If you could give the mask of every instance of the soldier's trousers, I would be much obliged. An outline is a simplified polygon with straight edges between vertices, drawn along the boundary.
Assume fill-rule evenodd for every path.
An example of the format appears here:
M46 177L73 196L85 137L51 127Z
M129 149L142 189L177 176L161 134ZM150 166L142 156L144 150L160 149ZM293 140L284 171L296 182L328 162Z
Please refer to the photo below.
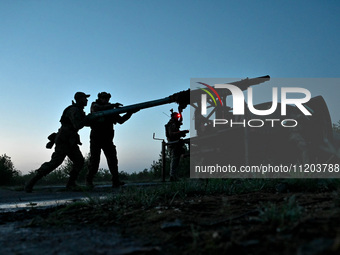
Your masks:
M183 144L181 143L176 143L178 144L169 145L170 155L170 176L175 177L177 176L178 170L181 155L183 152Z
M63 162L66 157L67 156L73 163L72 170L71 168L70 175L68 185L72 185L75 184L76 178L77 178L79 173L82 169L84 164L84 158L78 146L79 145L67 146L63 144L58 144L57 142L55 149L55 150L51 157L51 161L43 163L40 168L36 171L38 176L45 176L54 170L63 163Z
M101 151L102 149L107 160L107 162L110 172L112 176L112 183L113 183L119 182L118 171L118 161L117 156L116 147L111 140L107 140L101 139L99 140L91 139L90 144L90 155L89 170L87 176L87 181L91 182L98 171L99 167Z

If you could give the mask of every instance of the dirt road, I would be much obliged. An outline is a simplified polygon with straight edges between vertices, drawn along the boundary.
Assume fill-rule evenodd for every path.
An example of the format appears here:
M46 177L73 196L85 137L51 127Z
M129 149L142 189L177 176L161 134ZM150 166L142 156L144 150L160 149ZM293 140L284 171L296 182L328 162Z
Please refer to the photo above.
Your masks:
M338 191L309 192L292 192L276 193L269 190L233 195L219 194L213 195L173 196L170 203L165 204L159 203L149 207L141 206L127 206L127 201L122 201L123 206L114 211L111 204L101 204L99 210L90 206L81 206L68 211L65 215L60 210L58 215L54 215L52 225L45 220L56 212L53 208L39 209L32 208L6 213L0 213L0 254L126 254L256 254L296 254L301 255L340 254L340 206ZM19 201L32 201L36 198L67 198L86 195L81 193L60 191L43 190L28 194L19 191L1 190L1 202L13 202L13 198ZM99 190L90 194L102 194Z

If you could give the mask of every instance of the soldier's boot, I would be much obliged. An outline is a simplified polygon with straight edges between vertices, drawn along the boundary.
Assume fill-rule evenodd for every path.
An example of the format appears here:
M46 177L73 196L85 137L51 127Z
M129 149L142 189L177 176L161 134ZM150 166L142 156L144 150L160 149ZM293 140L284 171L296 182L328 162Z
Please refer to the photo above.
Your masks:
M89 178L87 175L86 180L86 182L85 183L88 188L92 189L96 186L93 184L93 178Z
M120 181L119 178L118 172L118 168L113 168L115 169L110 169L112 176L112 188L117 188L121 186L125 185L125 182Z
M88 172L86 176L85 183L86 187L91 188L89 189L93 189L96 186L93 184L93 180L97 172L92 170L93 168L90 167Z
M73 166L70 172L70 176L66 186L67 189L74 191L78 191L82 190L79 188L81 187L76 184L76 180L78 176L80 171L83 168L84 162L82 157L82 160L76 161L73 162Z
M76 183L77 174L71 173L68 181L66 187L66 189L74 191L80 190L78 189L80 188Z
M73 176L71 175L67 183L66 188L66 189L75 191L80 189L81 188L77 185L76 180L76 176Z
M80 191L82 190L81 186L77 185L75 181L71 180L71 181L69 180L66 186L66 189L72 191Z
M119 181L116 181L112 182L112 188L117 188L121 186L125 185L125 182Z
M24 188L27 193L31 193L35 184L36 184L36 182L40 180L40 179L44 176L38 173L25 185L25 188Z

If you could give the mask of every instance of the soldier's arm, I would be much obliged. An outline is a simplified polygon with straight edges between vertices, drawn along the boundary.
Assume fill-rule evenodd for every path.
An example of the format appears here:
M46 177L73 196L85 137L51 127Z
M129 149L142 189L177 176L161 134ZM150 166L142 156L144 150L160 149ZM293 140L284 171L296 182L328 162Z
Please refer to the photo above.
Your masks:
M136 110L134 111L130 111L125 114L122 116L118 115L117 119L117 123L122 124L128 120L133 114L139 111L140 110Z
M175 140L177 140L181 138L181 137L185 137L186 135L189 131L187 130L182 130L182 131L177 128L175 123L171 123L173 124L170 127L169 133L170 137L171 137Z
M73 126L76 130L78 130L82 129L86 124L87 127L87 121L85 113L81 110L75 107L71 109L70 108L69 117L71 122Z
M127 121L131 117L133 113L129 112L131 113L127 113L122 116L118 115L117 116L116 122L120 124L122 124Z
M110 104L110 103L103 105L101 105L97 103L92 103L91 106L91 113L101 111L117 108L116 104Z
M172 140L176 140L180 139L179 132L179 131L175 123L172 123L169 128L169 135Z

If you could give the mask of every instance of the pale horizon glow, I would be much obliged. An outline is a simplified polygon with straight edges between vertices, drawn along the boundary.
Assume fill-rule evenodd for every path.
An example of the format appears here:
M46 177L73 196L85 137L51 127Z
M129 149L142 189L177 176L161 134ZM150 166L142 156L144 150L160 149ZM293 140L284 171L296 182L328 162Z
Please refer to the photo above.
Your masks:
M0 104L1 114L0 137L0 155L8 154L16 168L24 174L36 169L45 161L49 161L53 151L45 148L48 135L57 131L60 126L59 120L63 110L72 102L75 92L82 91L91 95L85 112L89 114L89 105L96 99L99 92L105 91L112 94L111 102L129 105L162 98L189 88L191 78L208 77L256 77L266 75L273 77L314 78L340 78L340 36L338 32L340 23L340 3L336 1L259 1L244 0L238 1L193 1L157 1L153 0L139 1L108 0L96 1L84 0L32 1L0 1ZM177 109L177 104L169 104L139 111L124 124L115 126L115 142L118 152L119 170L128 172L141 171L149 166L160 157L161 143L152 138L154 132L158 138L165 138L164 129L171 108ZM89 128L84 128L79 133L83 144L80 149L85 157L89 152ZM190 108L185 108L183 129L190 129ZM100 167L107 168L106 161L103 156ZM335 91L333 97L338 97Z

